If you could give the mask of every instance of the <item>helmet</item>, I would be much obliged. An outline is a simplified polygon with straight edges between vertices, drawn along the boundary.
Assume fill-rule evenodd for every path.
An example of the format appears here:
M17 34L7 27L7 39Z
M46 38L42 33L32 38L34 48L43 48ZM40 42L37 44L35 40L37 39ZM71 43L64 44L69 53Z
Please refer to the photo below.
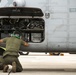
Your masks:
M21 38L20 33L18 31L14 31L11 35L13 37L15 37L19 39Z

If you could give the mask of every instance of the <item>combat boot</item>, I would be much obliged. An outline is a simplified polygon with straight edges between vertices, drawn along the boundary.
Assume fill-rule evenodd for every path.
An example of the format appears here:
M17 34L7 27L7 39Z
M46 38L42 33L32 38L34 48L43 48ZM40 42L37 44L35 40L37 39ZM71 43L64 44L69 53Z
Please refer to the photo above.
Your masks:
M5 65L3 69L3 72L7 72L9 68L8 65Z
M12 62L12 72L14 72L15 74L16 70L16 62Z

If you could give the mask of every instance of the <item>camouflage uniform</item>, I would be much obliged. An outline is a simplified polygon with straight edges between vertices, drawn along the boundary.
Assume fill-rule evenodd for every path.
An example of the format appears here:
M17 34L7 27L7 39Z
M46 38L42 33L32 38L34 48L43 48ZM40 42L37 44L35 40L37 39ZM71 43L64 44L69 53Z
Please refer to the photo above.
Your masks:
M12 65L12 62L15 61L17 65L16 66L16 70L17 72L21 72L23 69L18 59L19 54L18 56L20 45L23 44L23 46L25 42L21 39L19 39L15 37L6 37L8 38L4 38L3 41L4 42L6 43L6 50L3 54L3 61L4 59L3 63L4 65L8 65L8 64Z

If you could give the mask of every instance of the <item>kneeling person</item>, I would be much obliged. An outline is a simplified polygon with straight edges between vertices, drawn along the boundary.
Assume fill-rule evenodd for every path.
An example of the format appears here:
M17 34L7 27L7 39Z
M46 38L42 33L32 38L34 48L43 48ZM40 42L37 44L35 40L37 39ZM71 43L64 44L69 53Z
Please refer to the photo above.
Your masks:
M3 63L4 65L3 72L7 72L8 68L9 68L8 65L12 65L12 72L21 72L23 69L18 59L18 56L20 55L18 55L21 44L25 46L29 46L27 45L29 44L21 39L20 38L19 32L15 31L11 36L12 37L7 37L0 40L0 43L4 42L5 44L6 42L6 50L3 54Z

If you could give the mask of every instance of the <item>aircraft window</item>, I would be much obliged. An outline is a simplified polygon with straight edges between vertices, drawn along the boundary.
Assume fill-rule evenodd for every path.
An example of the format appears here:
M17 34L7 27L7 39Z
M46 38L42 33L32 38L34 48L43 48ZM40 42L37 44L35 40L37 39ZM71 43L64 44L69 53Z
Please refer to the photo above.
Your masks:
M41 37L41 33L31 33L31 41L34 42L41 42L42 38Z
M23 35L22 39L28 42L37 43L39 43L43 41L44 39L43 33L23 33L22 37Z

